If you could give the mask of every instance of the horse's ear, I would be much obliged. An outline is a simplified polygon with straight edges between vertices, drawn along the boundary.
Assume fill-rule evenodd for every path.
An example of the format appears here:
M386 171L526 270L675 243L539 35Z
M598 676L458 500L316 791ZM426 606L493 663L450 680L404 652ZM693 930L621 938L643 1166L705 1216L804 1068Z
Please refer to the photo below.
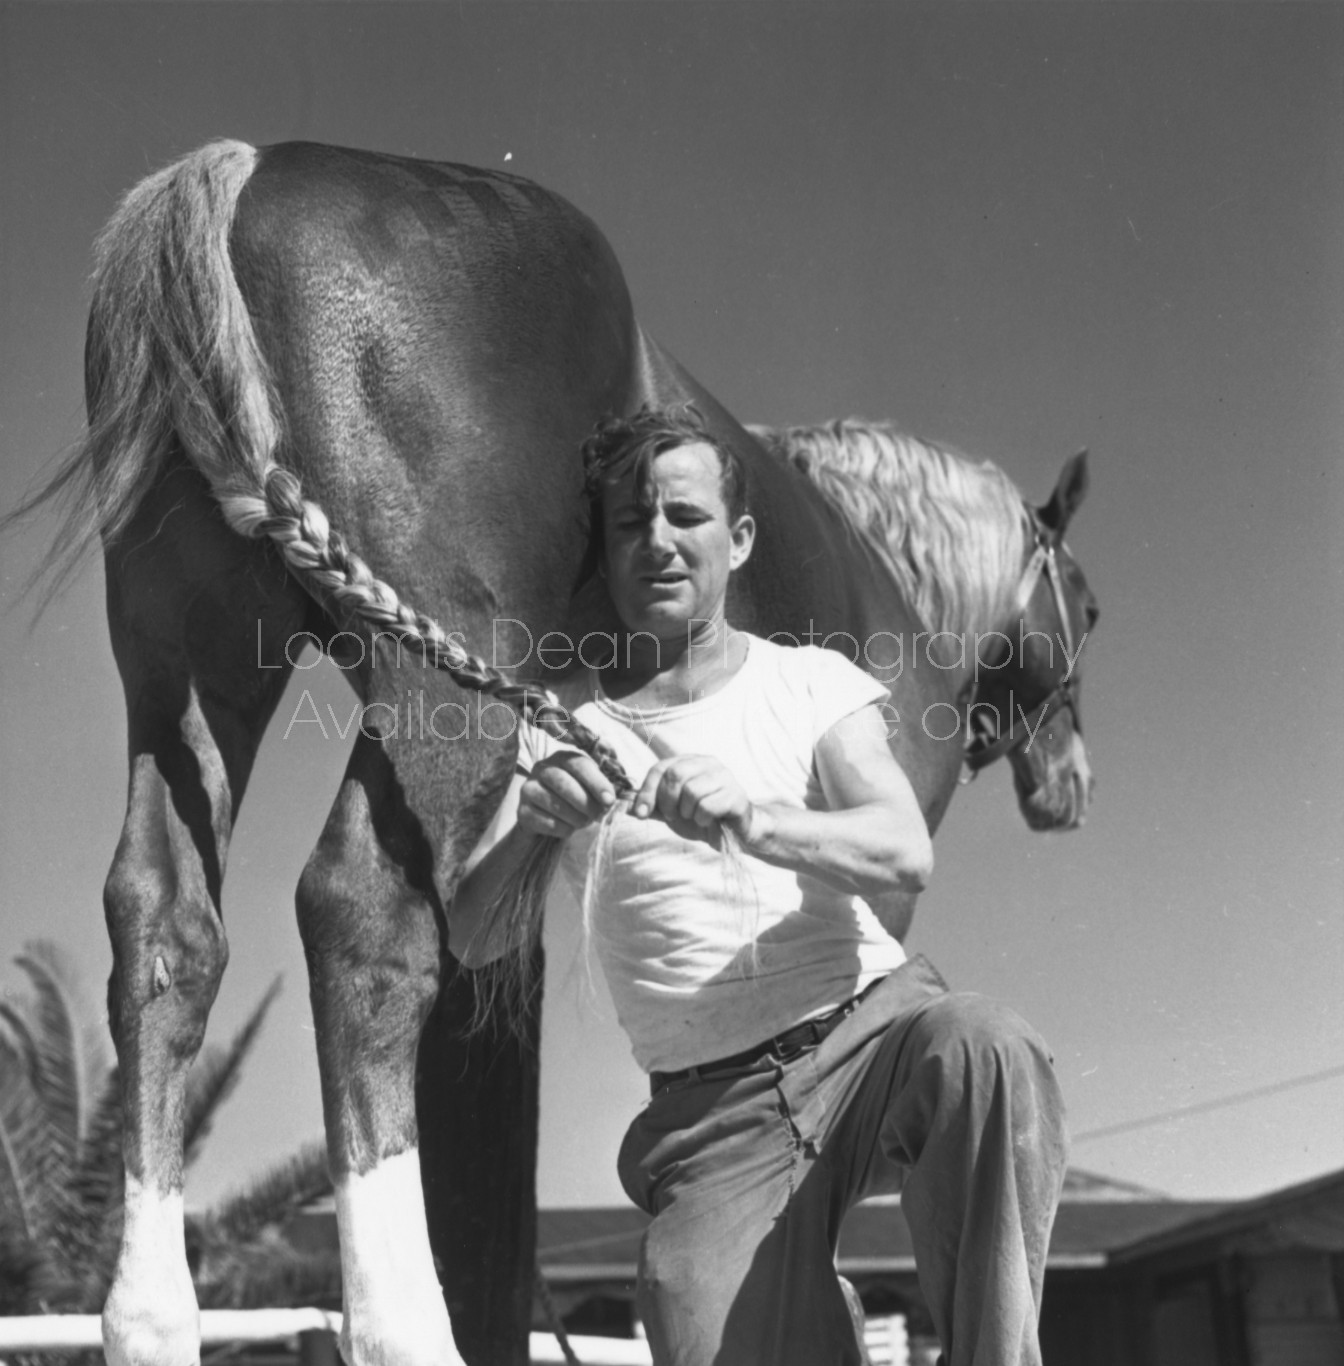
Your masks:
M1047 504L1038 510L1038 517L1042 525L1051 531L1057 539L1062 537L1073 515L1085 497L1088 486L1087 450L1084 449L1065 462L1054 490Z

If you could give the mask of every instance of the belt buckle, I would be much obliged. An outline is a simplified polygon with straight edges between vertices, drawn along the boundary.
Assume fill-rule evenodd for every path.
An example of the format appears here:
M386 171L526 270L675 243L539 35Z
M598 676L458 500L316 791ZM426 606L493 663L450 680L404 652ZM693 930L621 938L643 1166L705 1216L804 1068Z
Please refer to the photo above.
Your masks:
M816 1047L821 1042L815 1022L809 1021L803 1036L795 1042L782 1043L782 1036L777 1036L774 1042L774 1054L781 1063L790 1063Z

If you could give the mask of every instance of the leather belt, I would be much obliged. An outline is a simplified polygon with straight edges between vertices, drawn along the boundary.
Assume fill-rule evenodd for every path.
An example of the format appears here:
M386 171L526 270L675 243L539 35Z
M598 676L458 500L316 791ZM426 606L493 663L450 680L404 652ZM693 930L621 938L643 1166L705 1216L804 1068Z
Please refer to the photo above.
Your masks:
M869 985L863 992L824 1015L810 1019L738 1053L678 1071L650 1073L651 1092L655 1094L668 1084L689 1080L710 1080L717 1074L744 1070L767 1056L774 1056L779 1062L787 1063L816 1047L846 1018L855 1011L865 998L884 978L879 978Z

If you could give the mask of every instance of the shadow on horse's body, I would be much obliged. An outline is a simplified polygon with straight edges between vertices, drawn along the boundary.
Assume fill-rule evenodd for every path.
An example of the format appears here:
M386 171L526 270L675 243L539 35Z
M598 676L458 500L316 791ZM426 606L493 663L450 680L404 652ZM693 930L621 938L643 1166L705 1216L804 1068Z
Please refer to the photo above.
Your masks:
M127 700L131 774L128 812L104 896L114 953L109 1008L125 1089L127 1197L122 1253L104 1316L108 1359L117 1366L196 1360L196 1310L180 1239L182 1090L228 955L219 906L229 839L258 745L287 682L286 643L305 631L342 656L365 717L337 798L297 890L298 919L308 961L345 1282L345 1355L352 1363L443 1363L459 1360L431 1260L416 1156L415 1051L440 985L445 916L459 867L481 832L511 772L515 750L459 683L504 685L478 658L501 620L555 646L615 627L604 596L577 588L586 553L578 448L601 415L690 399L746 462L760 535L728 602L730 619L747 630L874 648L867 663L890 663L898 639L904 666L890 684L901 719L891 741L934 828L949 803L963 759L963 718L926 724L932 707L964 711L976 680L962 619L963 658L917 667L921 622L891 568L928 572L911 549L856 528L807 477L800 433L750 435L637 328L618 265L598 230L559 197L510 175L300 144L263 150L220 142L137 186L101 237L87 356L88 439L48 490L73 496L64 550L95 529L105 541L109 625ZM999 514L1014 560L991 595L1002 610L982 626L1045 633L982 670L978 703L1033 723L1005 737L1030 822L1064 827L1081 821L1089 784L1066 674L1050 639L1082 641L1094 615L1085 582L1061 541L1085 480L1075 459L1046 509ZM456 1296L454 1315L463 1350L488 1352L480 1307ZM509 1167L520 1245L529 1254L531 1173ZM535 1062L506 1049L492 1083L506 1101ZM399 724L410 698L421 715L460 718L448 740ZM526 1301L509 1285L497 1312L526 1334ZM458 1237L435 1238L451 1269L466 1265ZM537 653L524 671L548 673Z

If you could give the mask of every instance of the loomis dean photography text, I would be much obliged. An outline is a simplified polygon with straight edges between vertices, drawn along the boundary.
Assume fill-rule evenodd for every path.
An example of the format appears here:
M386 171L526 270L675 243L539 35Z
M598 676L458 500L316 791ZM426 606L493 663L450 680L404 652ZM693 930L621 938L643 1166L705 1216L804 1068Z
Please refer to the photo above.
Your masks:
M1004 669L1030 649L1043 656L1053 671L1056 650L1063 663L1063 681L1069 681L1088 638L1085 631L1077 643L1018 623L1017 640L997 630L973 633L921 630L906 635L880 630L861 639L846 631L820 632L810 620L801 632L776 631L768 639L792 645L811 644L839 651L883 682L895 682L908 667L949 671L970 669L973 680ZM355 703L340 717L330 702L321 708L307 687L298 696L283 733L287 739L296 725L317 726L324 738L346 739L352 727L379 737L398 733L421 740L508 739L518 730L518 714L507 705L478 695L473 702L427 700L423 690L408 689L400 702ZM548 631L536 638L523 621L497 618L492 624L490 665L533 677L570 672L575 666L601 672L629 658L640 634L593 630L576 639L561 631ZM340 671L369 668L433 667L411 638L389 631L375 631L368 639L351 631L338 632L325 641L309 631L288 636L277 658L265 658L258 622L257 669L280 669L287 665L300 672L319 667L324 655ZM1044 718L1025 707L1010 691L1002 714L997 703L969 697L963 704L939 701L928 704L916 718L926 735L937 740L960 740L964 730L975 728L1009 738L1022 729L1028 750ZM685 651L688 658L726 650L728 640L697 634L698 628L714 623L691 622ZM902 720L897 705L889 701L876 703L891 739ZM646 632L640 643L660 656L664 644ZM466 639L460 631L447 634L465 649Z

